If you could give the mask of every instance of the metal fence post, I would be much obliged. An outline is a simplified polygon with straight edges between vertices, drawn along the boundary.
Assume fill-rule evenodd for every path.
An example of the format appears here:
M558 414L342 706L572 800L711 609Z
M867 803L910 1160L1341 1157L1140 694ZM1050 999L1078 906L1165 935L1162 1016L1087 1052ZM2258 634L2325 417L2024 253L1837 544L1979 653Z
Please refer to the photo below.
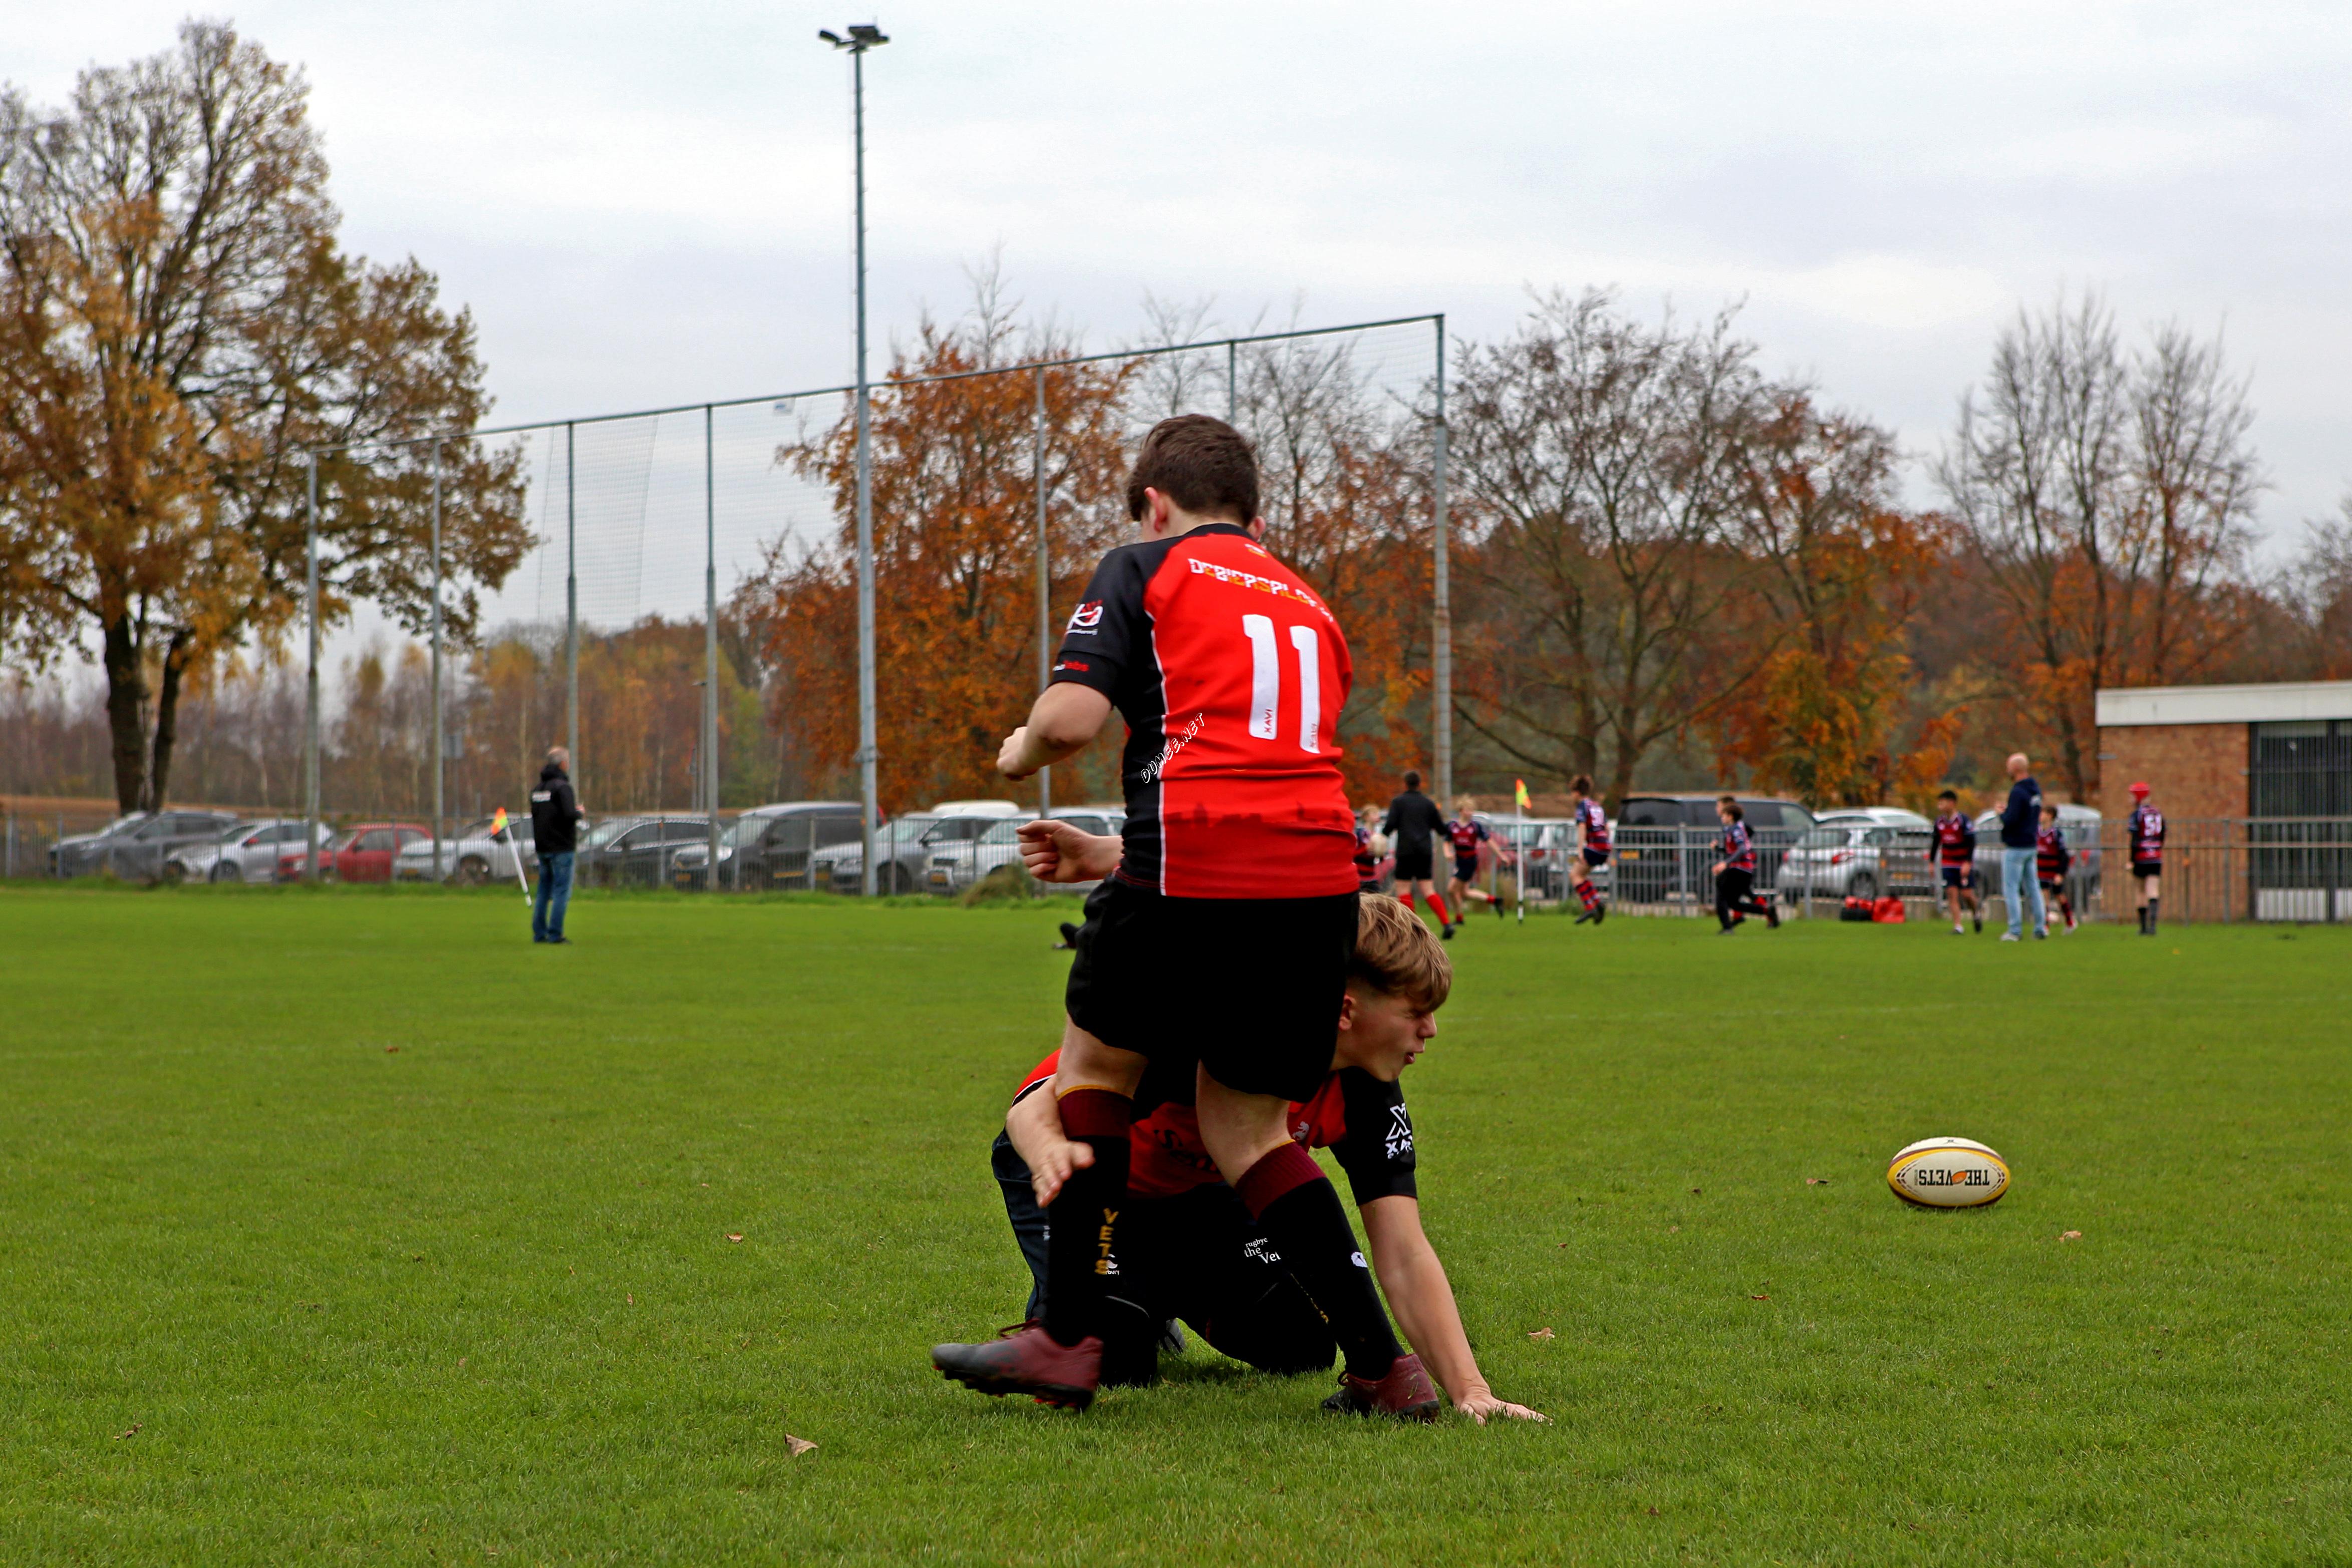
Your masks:
M719 790L717 762L718 705L718 654L715 548L715 463L712 406L705 404L706 565L706 621L702 761L708 848L704 891L715 893L718 889L719 835L718 812Z
M306 848L304 881L315 884L319 878L320 759L320 644L318 545L318 482L316 452L305 452L308 506L306 591L308 616L308 664L305 730L305 791Z
M566 698L565 747L572 764L570 771L576 792L583 772L578 745L578 636L576 554L576 428L572 423L565 423L566 443Z
M1447 436L1444 373L1444 317L1440 313L1434 319L1435 363L1435 424L1433 455L1433 759L1439 800L1451 800L1454 790L1450 713L1452 662L1446 476Z
M446 874L443 863L445 802L446 743L443 706L442 635L442 478L441 444L436 440L432 449L431 542L432 567L431 644L431 694L430 711L433 778L432 878L437 882Z
M1045 371L1042 365L1036 370L1033 446L1033 481L1036 507L1037 685L1041 696L1049 683L1051 660L1050 551L1047 529L1047 506L1045 484L1045 449L1046 429ZM1039 769L1038 781L1041 817L1052 815L1051 767Z

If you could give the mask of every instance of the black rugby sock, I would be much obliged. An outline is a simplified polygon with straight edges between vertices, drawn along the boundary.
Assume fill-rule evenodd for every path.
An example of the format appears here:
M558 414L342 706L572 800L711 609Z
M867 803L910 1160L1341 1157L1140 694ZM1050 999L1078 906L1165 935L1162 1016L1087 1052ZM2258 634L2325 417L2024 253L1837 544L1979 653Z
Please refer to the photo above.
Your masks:
M1070 1091L1058 1103L1066 1136L1092 1149L1094 1165L1073 1172L1048 1209L1047 1287L1045 1314L1046 1330L1056 1342L1067 1346L1105 1332L1107 1291L1118 1274L1113 1249L1118 1213L1125 1207L1133 1103L1129 1097L1091 1088Z
M1328 1322L1351 1375L1373 1382L1386 1376L1402 1353L1369 1269L1332 1185L1310 1155L1296 1144L1287 1144L1259 1160L1236 1186L1238 1195L1265 1228L1288 1270Z

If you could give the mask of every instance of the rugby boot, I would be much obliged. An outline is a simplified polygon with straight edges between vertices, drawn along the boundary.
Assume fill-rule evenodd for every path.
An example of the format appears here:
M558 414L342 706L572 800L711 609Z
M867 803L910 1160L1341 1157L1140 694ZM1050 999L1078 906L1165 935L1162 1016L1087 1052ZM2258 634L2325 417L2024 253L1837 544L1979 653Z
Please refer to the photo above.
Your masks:
M1427 1422L1438 1419L1443 1405L1417 1354L1400 1354L1387 1375L1375 1382L1342 1373L1339 1389L1323 1402L1324 1410L1337 1414L1390 1416L1401 1420Z
M1768 928L1777 930L1781 923L1777 900L1767 900L1763 912L1768 925Z
M1092 1335L1071 1346L1063 1346L1034 1320L1004 1328L995 1341L974 1344L951 1343L934 1345L932 1362L944 1376L989 1396L1025 1394L1050 1406L1084 1410L1090 1405L1101 1383L1103 1342Z

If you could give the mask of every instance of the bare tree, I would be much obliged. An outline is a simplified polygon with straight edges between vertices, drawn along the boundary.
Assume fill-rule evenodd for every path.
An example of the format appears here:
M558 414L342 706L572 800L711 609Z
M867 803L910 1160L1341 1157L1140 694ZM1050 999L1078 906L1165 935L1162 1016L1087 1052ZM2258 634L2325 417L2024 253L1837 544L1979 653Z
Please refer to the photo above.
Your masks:
M1687 329L1669 316L1649 328L1619 313L1608 291L1544 294L1517 332L1505 342L1460 350L1453 447L1472 515L1465 572L1479 591L1458 714L1506 758L1556 779L1581 770L1601 776L1611 800L1622 799L1643 758L1666 739L1714 716L1757 671L1762 650L1722 644L1717 635L1750 573L1729 538L1742 494L1741 434L1769 410L1769 390L1752 365L1754 348L1733 335L1730 309Z
M1936 477L1993 585L2003 624L1987 629L1999 653L1985 676L2057 750L2061 768L2075 798L2088 800L2098 785L2091 695L2101 687L2189 678L2217 655L2234 635L2219 591L2242 563L2258 476L2242 382L2229 377L2219 340L2202 344L2176 325L2158 329L2146 352L2126 357L2107 306L2095 294L2037 318L2022 312L1998 340L1985 385L1964 395L1956 436L1935 467Z

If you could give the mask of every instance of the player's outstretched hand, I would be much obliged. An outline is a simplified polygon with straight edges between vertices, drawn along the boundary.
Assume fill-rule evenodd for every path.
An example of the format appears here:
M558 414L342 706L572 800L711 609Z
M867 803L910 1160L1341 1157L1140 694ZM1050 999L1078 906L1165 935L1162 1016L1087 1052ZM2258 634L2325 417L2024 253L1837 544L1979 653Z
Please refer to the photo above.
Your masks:
M1034 769L1024 766L1024 752L1028 727L1024 725L1013 731L1001 745L997 764L999 770L1009 779L1017 781L1029 778Z
M1485 1425L1490 1416L1547 1424L1549 1418L1532 1408L1503 1400L1488 1392L1470 1395L1456 1402L1456 1408L1481 1425Z
M1066 822L1044 818L1024 823L1018 831L1019 847L1024 866L1033 877L1048 883L1064 883L1100 880L1115 870L1121 857L1122 841L1115 836L1090 834Z
M1041 1208L1049 1207L1074 1170L1091 1166L1095 1159L1093 1150L1086 1145L1063 1139L1054 1139L1045 1143L1030 1162L1033 1189L1037 1203Z

